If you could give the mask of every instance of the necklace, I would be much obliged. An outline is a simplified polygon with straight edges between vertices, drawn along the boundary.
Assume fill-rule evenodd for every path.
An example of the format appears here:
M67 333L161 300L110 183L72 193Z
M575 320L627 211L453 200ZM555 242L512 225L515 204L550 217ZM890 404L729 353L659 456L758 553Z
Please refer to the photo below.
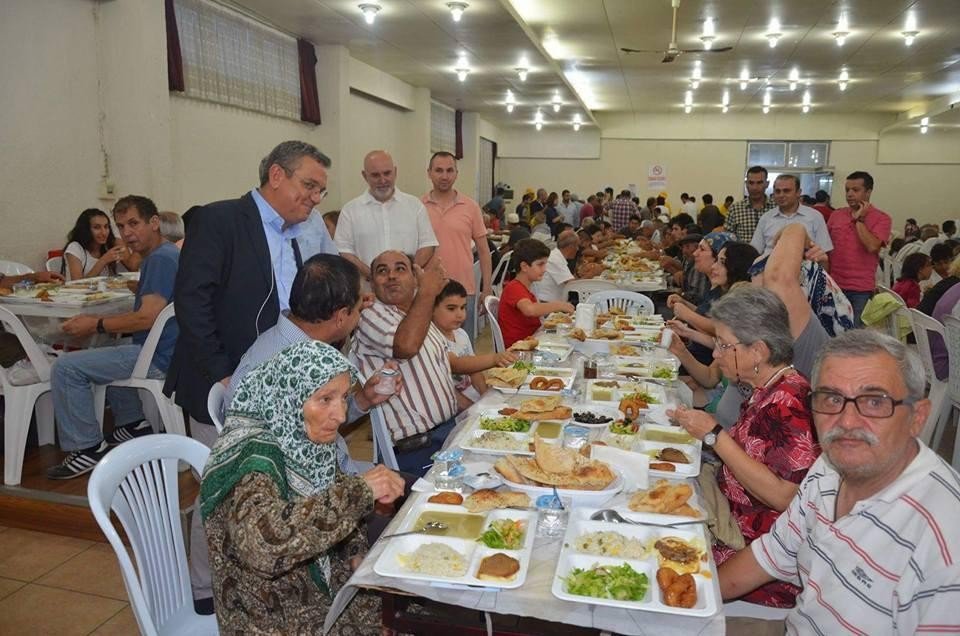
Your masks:
M752 403L760 392L770 386L787 371L794 369L794 365L790 364L783 367L774 372L768 380L761 386L753 390L752 394L749 401L752 405Z

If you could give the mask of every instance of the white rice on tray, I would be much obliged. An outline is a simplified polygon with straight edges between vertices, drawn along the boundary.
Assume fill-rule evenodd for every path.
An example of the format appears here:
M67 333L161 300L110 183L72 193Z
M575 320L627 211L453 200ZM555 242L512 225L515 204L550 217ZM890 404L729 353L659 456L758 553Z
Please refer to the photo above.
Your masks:
M483 448L492 450L513 451L528 451L528 442L513 437L508 433L500 431L488 431L472 440L472 446L479 448Z
M574 547L578 552L597 555L636 559L641 559L646 557L648 550L644 543L637 539L626 537L620 533L609 531L599 531L580 535L574 542Z
M465 575L467 568L467 563L464 557L448 545L440 543L430 543L419 546L412 554L400 554L396 557L402 566L414 572L429 575L449 577L459 577Z

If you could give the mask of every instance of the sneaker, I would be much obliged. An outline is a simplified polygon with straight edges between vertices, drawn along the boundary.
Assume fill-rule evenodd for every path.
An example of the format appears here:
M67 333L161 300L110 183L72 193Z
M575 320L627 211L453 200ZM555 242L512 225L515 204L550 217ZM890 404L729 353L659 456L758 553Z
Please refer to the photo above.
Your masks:
M75 478L91 471L110 449L106 442L101 442L97 448L70 452L60 464L48 469L46 474L49 479L63 480Z
M151 424L146 419L141 421L117 427L106 437L106 442L111 446L115 446L127 441L153 433Z

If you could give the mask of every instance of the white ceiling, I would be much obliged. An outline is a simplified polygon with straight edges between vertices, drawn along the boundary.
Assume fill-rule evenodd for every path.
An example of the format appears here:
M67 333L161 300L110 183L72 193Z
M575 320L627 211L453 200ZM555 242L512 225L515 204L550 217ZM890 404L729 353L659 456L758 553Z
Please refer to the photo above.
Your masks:
M960 0L682 0L678 15L678 47L699 49L703 19L713 16L716 27L715 48L733 46L727 53L683 54L670 64L661 63L662 53L624 54L619 47L663 50L670 43L671 0L471 0L460 23L453 22L445 0L370 0L383 6L373 25L366 24L355 0L234 0L277 26L319 44L342 44L352 56L413 85L428 87L434 99L455 108L476 111L499 126L532 122L534 109L540 105L546 122L568 123L577 111L589 122L593 118L580 105L597 112L681 112L695 61L702 60L702 82L692 96L696 112L719 112L723 92L729 91L731 112L759 112L768 85L773 109L799 111L803 90L810 90L814 112L902 112L921 109L937 99L960 94ZM912 47L905 46L902 32L908 11L914 13L920 33ZM837 46L832 35L842 12L847 16L850 33L843 47ZM765 37L771 17L779 19L783 35L774 49ZM464 54L471 70L466 82L459 82L454 71L459 54ZM523 83L514 70L522 57L529 61L532 73ZM510 115L503 106L509 88L520 106ZM565 103L560 113L554 114L549 103L557 90ZM851 78L847 91L840 91L836 80L844 68ZM787 81L792 68L799 70L800 85L792 92ZM746 90L739 89L739 75L745 67L752 79Z

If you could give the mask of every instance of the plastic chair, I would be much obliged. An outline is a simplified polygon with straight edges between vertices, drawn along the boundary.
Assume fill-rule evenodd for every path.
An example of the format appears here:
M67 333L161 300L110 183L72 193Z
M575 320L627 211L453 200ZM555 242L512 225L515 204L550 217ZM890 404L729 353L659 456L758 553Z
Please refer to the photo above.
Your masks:
M877 294L884 293L888 294L896 300L900 305L900 309L888 315L886 322L886 330L888 334L898 340L903 341L906 335L902 335L905 328L901 328L904 323L909 323L909 317L907 314L907 307L905 302L901 296L890 288L881 285L877 287Z
M369 412L373 437L373 462L377 464L379 456L379 461L392 470L399 470L397 461L394 450L392 439L383 416L382 407L375 407Z
M169 398L163 394L164 379L148 377L151 362L164 327L168 321L175 318L174 303L166 305L157 317L143 345L130 378L117 380L105 385L96 385L95 390L95 402L98 418L102 427L104 406L107 387L120 387L140 389L148 391L154 399L164 430L168 433L187 435L182 410L174 403L173 396Z
M780 621L784 620L790 611L789 609L770 607L755 604L744 601L732 601L723 604L724 615L728 617L746 617L772 621L778 620Z
M614 308L620 309L627 314L635 312L641 315L652 315L655 311L654 303L650 298L638 292L619 291L601 291L590 296L590 302L598 305L601 312L606 312Z
M87 490L90 508L97 522L117 556L127 593L141 633L147 636L161 635L219 634L215 615L197 615L194 610L179 501L178 461L189 463L198 474L202 474L210 451L201 443L188 437L164 434L144 436L127 442L108 453L93 470ZM111 511L117 516L132 549L135 566L111 520Z
M207 407L209 415L216 429L218 434L222 432L223 426L223 419L224 399L226 395L226 387L219 381L213 384L208 394Z
M919 437L925 444L937 446L933 441L936 435L937 442L942 434L941 421L949 411L947 399L947 383L937 379L933 365L933 361L929 341L929 332L935 332L945 339L944 326L938 321L915 309L907 310L917 344L917 349L923 363L929 388L928 398L931 403L931 409L926 422Z
M63 265L63 256L50 257L46 262L45 267L46 271L56 273L60 273Z
M484 317L480 311L480 294L482 286L482 274L479 261L475 261L473 265L474 285L475 291L473 301L474 306L473 309L475 317L473 327L473 332L470 336L472 341L475 341L480 330L481 326L481 322Z
M617 285L612 282L598 279L573 279L564 284L564 297L567 298L572 291L578 294L578 302L585 302L589 300L594 293L606 291L618 291Z
M503 334L499 324L499 309L500 299L496 296L488 296L485 300L485 308L489 317L494 352L499 353L505 351L505 346L503 338Z
M0 366L0 385L3 389L4 405L4 484L12 486L20 484L27 436L35 409L38 431L38 441L40 445L53 444L55 440L54 427L54 417L50 381L50 363L19 318L7 309L0 306L0 323L6 331L16 336L36 374L36 381L25 384L15 381L8 370Z
M13 276L33 273L33 269L21 263L10 261L0 260L0 274Z
M512 250L503 254L495 269L493 270L491 278L491 285L494 295L501 296L504 285L504 280L509 263L512 256Z
M944 429L953 421L958 428L954 443L951 463L955 469L960 469L960 318L953 315L946 315L943 321L945 337L949 360L949 377L947 381L947 387L948 399L946 408L947 414L942 426L936 431L933 440L933 448L939 448ZM954 410L958 413L956 419L952 418Z

